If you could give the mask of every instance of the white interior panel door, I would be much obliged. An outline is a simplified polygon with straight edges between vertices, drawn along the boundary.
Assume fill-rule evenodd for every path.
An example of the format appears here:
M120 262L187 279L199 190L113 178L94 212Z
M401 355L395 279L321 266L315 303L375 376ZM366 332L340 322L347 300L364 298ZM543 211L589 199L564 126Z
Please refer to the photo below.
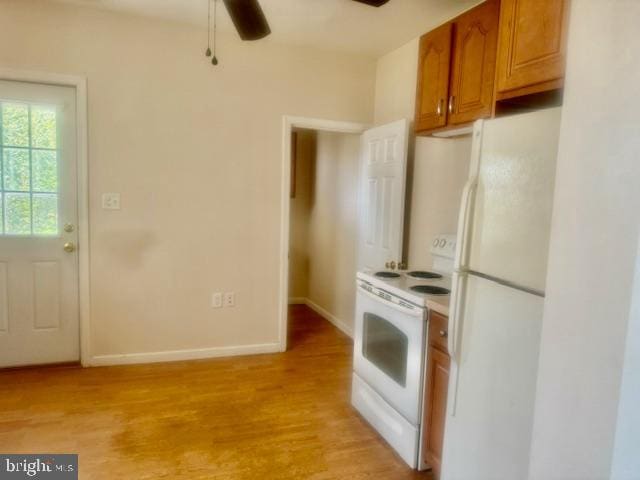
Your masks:
M75 89L0 80L0 367L79 361L79 330L77 228L76 108Z
M402 258L402 242L403 238L406 171L408 144L408 121L402 120L368 130L362 136L362 157L360 183L360 229L358 255L358 269L382 269L387 261L401 262Z

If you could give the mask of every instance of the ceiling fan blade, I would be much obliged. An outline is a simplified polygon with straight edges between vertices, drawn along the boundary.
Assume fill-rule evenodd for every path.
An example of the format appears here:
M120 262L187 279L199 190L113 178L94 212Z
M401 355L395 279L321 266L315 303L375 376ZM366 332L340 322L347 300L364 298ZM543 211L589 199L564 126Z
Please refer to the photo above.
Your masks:
M353 0L355 1L366 4L367 5L375 7L379 7L387 3L390 0Z
M258 0L224 0L224 3L235 26L242 40L255 40L263 38L271 33L270 28Z

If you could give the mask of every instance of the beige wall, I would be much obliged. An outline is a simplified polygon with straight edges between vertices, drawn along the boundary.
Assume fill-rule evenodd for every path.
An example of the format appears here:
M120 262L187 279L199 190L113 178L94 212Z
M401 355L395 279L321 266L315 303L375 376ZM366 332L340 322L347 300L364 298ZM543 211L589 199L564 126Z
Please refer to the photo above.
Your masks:
M282 114L367 122L372 120L375 66L370 60L326 52L277 46L267 41L242 43L234 37L220 37L218 68L212 68L203 55L207 31L190 26L67 6L36 0L0 0L0 66L87 76L89 93L90 228L91 240L91 344L94 355L101 355L272 343L278 342L279 256ZM236 308L211 309L212 291L236 291ZM104 211L99 207L102 192L121 192L122 211Z
M407 180L408 202L408 220L405 226L405 242L408 252L404 252L411 268L431 267L432 260L429 250L433 236L442 233L455 233L457 229L457 218L461 194L468 174L471 149L471 140L468 136L454 139L441 139L429 137L418 137L411 141L413 154L409 162L409 172ZM414 113L417 70L418 46L418 38L377 60L376 72L375 111L375 123L379 125L401 118L413 119Z
M326 311L348 331L352 331L354 318L357 227L357 193L360 139L358 135L318 132L317 141L316 163L309 223L309 300Z
M309 130L297 130L296 161L296 192L295 197L290 199L290 233L289 256L289 298L298 300L307 298L309 293L309 272L310 262L308 240L309 224L311 204L312 184L314 177L316 149L316 132Z
M533 480L600 479L633 480L639 478L640 417L638 413L639 397L637 316L638 284L637 259L640 236L640 121L640 66L637 61L640 44L637 27L640 20L640 3L635 0L572 1L569 31L567 71L561 127L546 290L529 479Z
M325 132L298 132L298 146L299 150L297 173L298 186L296 198L291 201L290 289L289 298L294 299L306 299L345 331L352 332L354 319L357 230L357 186L359 162L360 137L356 135Z

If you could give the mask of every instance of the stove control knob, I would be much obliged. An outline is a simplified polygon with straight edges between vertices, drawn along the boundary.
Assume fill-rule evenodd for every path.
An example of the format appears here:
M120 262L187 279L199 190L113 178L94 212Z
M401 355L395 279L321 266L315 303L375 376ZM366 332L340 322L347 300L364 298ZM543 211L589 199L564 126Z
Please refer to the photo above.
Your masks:
M433 242L433 247L437 247L439 243L439 239L437 237Z
M447 243L445 239L441 239L440 241L440 245L438 245L442 248L445 247L446 243Z

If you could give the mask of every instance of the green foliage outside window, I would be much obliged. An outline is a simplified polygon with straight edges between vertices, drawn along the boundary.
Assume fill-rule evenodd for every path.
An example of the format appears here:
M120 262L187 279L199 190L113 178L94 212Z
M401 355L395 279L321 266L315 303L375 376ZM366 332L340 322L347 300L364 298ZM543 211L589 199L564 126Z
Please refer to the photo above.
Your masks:
M58 185L57 112L53 107L20 103L1 102L0 132L0 234L11 235L58 235Z

